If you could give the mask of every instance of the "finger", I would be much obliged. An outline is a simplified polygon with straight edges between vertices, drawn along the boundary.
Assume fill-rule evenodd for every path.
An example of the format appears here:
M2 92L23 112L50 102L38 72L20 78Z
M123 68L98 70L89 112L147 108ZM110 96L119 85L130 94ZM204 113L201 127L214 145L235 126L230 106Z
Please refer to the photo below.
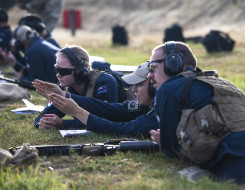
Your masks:
M40 120L39 125L39 129L49 129L53 126L48 125L47 126L44 122Z
M49 97L54 99L55 101L62 100L60 101L65 101L66 97L65 99L64 97L60 95L55 93L51 93L49 96Z
M151 135L155 135L156 134L156 130L151 130L150 133Z
M50 88L48 89L53 88L54 88L58 85L52 83L46 82L44 83L45 87L46 88Z
M49 98L52 102L55 107L59 109L63 107L64 101L63 100L53 96L50 96Z
M53 126L52 120L51 120L48 118L44 117L43 119L42 117L42 122L40 119L40 121L43 127L44 126L46 128L52 128Z

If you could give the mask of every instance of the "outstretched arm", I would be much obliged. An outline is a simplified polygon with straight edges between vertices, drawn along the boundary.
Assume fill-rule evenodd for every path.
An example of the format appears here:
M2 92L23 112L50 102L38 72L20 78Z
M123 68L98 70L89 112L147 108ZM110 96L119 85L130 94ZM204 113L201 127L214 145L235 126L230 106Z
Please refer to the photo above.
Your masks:
M32 82L34 88L36 88L36 91L41 95L47 98L48 100L51 93L55 93L60 95L65 96L65 91L62 91L59 87L59 86L53 83L47 82L45 82L41 80L39 80L37 79Z
M54 103L52 104L62 112L66 114L70 115L77 118L86 125L87 123L88 117L90 113L83 109L84 108L79 107L77 103L72 99L70 98L66 98L58 94L52 93L49 95L49 99Z

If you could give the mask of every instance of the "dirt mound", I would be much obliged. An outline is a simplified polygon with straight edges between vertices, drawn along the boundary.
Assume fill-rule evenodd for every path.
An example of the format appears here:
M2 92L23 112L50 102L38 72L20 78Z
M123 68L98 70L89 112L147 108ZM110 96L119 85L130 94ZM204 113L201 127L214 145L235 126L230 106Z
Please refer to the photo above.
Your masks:
M65 0L65 9L76 9L81 10L82 14L83 29L92 32L106 32L110 31L113 25L118 24L125 25L130 34L158 33L162 32L165 28L170 26L175 23L179 23L185 31L191 30L199 33L206 32L212 29L233 30L244 29L245 25L245 0L217 0L213 1L207 0L176 0L172 1L166 0L81 0ZM17 14L24 14L17 8L11 10L12 21L16 20L20 16ZM62 18L61 18L57 27L62 27Z
M167 27L175 23L179 23L186 30L190 30L204 28L208 29L213 28L217 29L220 28L226 29L231 28L239 29L244 26L245 18L245 0L217 0L213 1L207 0L175 0L173 1L165 0L105 0L101 1L97 0L85 0L81 1L75 0L66 0L65 8L77 8L81 9L83 17L83 25L84 29L96 32L99 31L105 31L110 30L113 25L118 23L126 26L131 33L145 33L162 31Z

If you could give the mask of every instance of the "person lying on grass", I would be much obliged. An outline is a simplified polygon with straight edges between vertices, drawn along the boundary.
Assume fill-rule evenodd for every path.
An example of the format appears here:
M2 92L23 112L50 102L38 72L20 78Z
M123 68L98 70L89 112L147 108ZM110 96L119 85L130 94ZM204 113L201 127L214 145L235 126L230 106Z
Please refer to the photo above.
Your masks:
M132 137L150 137L150 130L157 130L158 124L154 111L152 110L154 98L154 89L147 78L148 72L149 74L148 62L142 64L132 73L121 78L127 83L133 85L133 91L136 97L136 100L126 101L122 103L110 103L87 97L77 96L73 94L68 94L64 91L63 91L56 85L38 80L33 81L33 85L38 93L51 100L53 105L62 112L77 118L85 125L87 130L95 132L112 134L117 136L126 135ZM45 125L53 125L47 114L45 122ZM71 98L65 98L69 96Z

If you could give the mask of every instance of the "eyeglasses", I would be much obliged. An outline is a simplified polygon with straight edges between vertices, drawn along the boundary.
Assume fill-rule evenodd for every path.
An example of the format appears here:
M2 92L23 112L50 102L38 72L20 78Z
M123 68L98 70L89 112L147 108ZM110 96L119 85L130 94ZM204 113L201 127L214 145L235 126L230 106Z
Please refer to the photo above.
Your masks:
M58 73L62 76L70 75L73 73L71 72L75 70L75 68L62 68L55 65L54 64L56 75Z
M160 64L161 63L165 61L165 59L158 59L160 60L156 60L149 62L151 61L148 61L149 63L148 67L149 65L149 71L150 73L154 73L156 66L157 68Z

